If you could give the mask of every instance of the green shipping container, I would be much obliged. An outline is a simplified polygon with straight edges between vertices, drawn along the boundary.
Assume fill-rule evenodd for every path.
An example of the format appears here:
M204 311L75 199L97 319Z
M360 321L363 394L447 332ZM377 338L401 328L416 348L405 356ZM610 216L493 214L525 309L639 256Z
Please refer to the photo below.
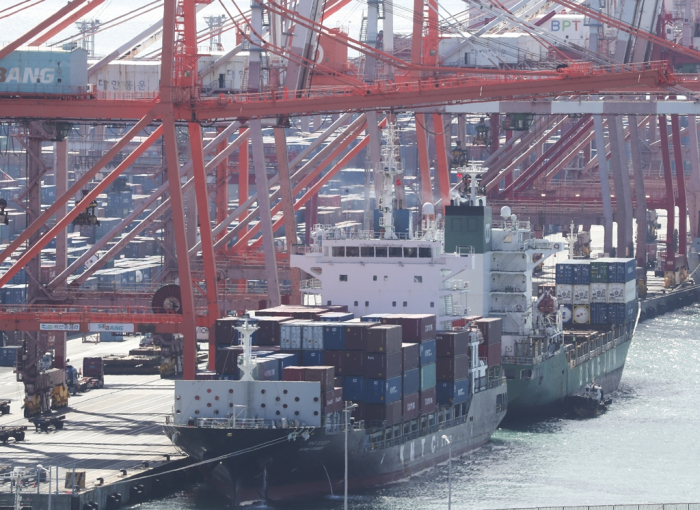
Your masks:
M592 261L590 265L591 270L590 273L590 283L608 283L608 262L598 262Z
M436 364L434 363L420 367L420 387L421 391L436 387Z

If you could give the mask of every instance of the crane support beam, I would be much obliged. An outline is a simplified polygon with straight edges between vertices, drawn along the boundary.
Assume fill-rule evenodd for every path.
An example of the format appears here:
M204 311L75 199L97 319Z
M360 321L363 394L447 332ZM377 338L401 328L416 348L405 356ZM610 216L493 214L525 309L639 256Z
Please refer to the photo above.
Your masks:
M679 223L678 227L679 235L678 253L684 257L687 257L687 206L683 158L682 153L679 120L678 115L671 115L672 138L675 164L676 184L678 193Z
M150 112L132 128L87 172L71 186L65 195L60 197L33 221L27 227L7 248L0 253L0 262L5 260L33 235L49 222L50 218L55 214L67 203L69 199L85 189L100 170L106 166L129 142L135 136L145 128L155 117L154 112ZM96 198L98 194L108 186L111 182L100 181L84 199L90 201ZM0 287L4 286L9 280L21 267L15 268L16 264L0 278ZM122 163L110 174L115 178L129 166ZM63 218L70 218L69 222L81 212L82 208L76 208ZM144 147L138 146L142 153L148 145ZM96 193L92 193L96 190L100 190ZM51 239L47 239L46 244ZM128 160L132 161L129 156Z
M664 91L677 82L664 63L645 63L586 70L561 76L524 79L508 76L477 78L458 77L422 80L418 82L396 83L367 86L310 89L303 97L296 98L285 90L255 94L237 94L214 99L203 98L193 106L185 102L174 104L176 119L186 121L203 121L257 117L264 118L311 115L321 112L334 113L352 111L356 112L392 109L414 109L424 106L434 106L460 102L480 102L515 97L524 98L547 97L565 94L603 93L609 91L621 91L629 89L646 93ZM141 118L155 105L151 100L111 100L87 99L61 100L46 98L28 98L21 101L14 99L0 99L1 118L46 118L112 120Z
M207 181L202 142L201 125L191 122L188 127L193 167L194 184L196 196L197 213L202 250L202 257L206 287L208 328L210 332L214 330L215 322L219 317L220 312L218 298L216 261L214 256L211 223L209 211L209 196L207 190ZM216 340L214 335L209 335L209 370L216 370L215 360L216 354Z
M1 60L21 46L29 42L34 37L46 30L72 11L76 9L86 2L88 0L72 0L61 9L12 42L0 49L0 60Z
M669 139L666 116L662 114L659 118L659 134L661 142L664 177L666 196L667 222L667 236L666 240L667 248L664 264L664 270L667 272L673 272L675 268L675 245L674 241L675 219L675 202L672 171L671 166Z
M93 0L88 4L79 9L33 41L28 44L28 46L39 46L44 43L79 19L83 17L103 3L106 0Z

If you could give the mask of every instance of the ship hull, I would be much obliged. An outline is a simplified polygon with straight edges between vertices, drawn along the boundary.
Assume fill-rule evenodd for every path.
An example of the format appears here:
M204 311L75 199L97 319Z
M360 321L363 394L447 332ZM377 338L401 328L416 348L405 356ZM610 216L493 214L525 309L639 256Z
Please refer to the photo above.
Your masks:
M575 395L590 381L600 385L606 395L617 390L620 382L631 341L631 333L627 333L627 338L611 348L583 362L569 363L561 350L554 355L536 364L503 364L504 371L514 376L508 379L509 406L508 419L544 416L564 412L565 408L564 401L565 397ZM529 371L533 374L531 379L522 379L522 371Z
M305 495L325 495L343 493L345 434L341 431L330 433L322 427L311 430L307 439L298 436L295 440L290 440L289 435L292 429L211 429L166 425L165 432L175 444L199 462L258 446L259 449L217 461L205 467L204 472L210 482L238 502L262 499L283 499ZM486 443L504 417L506 408L496 412L498 394L505 401L506 386L502 385L473 395L467 415L458 417L447 424L436 424L421 431L410 432L404 436L387 439L373 447L368 440L368 434L364 429L350 431L348 435L349 468L348 489L372 487L403 479L448 460L449 448L442 435L452 436L452 455L456 456L474 449Z

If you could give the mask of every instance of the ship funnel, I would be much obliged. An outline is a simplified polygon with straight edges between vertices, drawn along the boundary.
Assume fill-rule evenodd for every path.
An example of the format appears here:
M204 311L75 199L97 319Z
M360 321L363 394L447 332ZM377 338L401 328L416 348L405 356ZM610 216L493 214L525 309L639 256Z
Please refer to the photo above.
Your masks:
M511 215L511 208L508 206L503 206L501 209L501 217L504 219L508 219Z

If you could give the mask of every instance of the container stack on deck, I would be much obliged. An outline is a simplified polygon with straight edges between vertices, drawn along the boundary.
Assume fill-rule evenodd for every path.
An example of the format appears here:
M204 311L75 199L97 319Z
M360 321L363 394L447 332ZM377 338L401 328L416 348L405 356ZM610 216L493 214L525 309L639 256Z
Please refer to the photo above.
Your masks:
M568 260L556 265L556 295L558 303L565 307L564 320L565 324L574 325L594 325L599 326L631 323L637 318L636 263L635 259L602 258L594 260Z
M436 316L425 314L373 314L358 318L345 311L297 307L279 307L255 312L253 319L230 317L217 320L215 332L217 345L216 372L211 378L239 379L238 359L242 352L239 335L234 327L246 320L259 328L252 336L253 351L258 363L253 376L260 380L307 381L332 366L334 381L327 384L325 408L328 415L342 411L342 399L357 404L352 416L357 420L363 420L368 427L388 426L434 412L438 405L450 406L468 402L470 373L469 332L436 332ZM489 366L500 365L501 319L481 319L477 322L485 340L479 354Z

